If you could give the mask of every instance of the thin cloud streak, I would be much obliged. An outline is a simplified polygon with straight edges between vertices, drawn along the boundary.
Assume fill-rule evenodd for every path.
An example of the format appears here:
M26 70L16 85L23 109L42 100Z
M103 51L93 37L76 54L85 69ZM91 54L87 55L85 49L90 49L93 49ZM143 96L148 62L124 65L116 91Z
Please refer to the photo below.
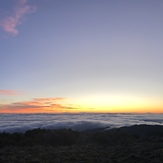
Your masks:
M10 96L21 95L22 93L23 92L12 90L0 90L0 95L6 95Z
M55 98L34 98L34 101L62 101L67 99L65 98L63 98L57 97Z
M17 35L19 31L18 32L17 26L21 24L22 24L22 18L23 18L25 14L33 12L36 10L36 7L32 6L27 4L27 0L18 0L18 4L17 5L14 9L13 13L9 16L5 17L1 22L0 20L0 26L7 32L12 34L13 35Z

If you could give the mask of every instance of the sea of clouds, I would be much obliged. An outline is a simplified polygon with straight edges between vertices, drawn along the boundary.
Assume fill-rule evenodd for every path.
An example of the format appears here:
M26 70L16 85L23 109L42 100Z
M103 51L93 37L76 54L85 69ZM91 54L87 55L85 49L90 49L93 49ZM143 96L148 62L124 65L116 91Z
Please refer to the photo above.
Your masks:
M11 133L16 132L25 132L25 131L37 128L53 129L66 128L70 128L73 130L82 131L99 128L106 127L111 128L115 128L125 126L129 126L137 124L142 124L159 125L163 125L163 114L90 114L86 114L82 113L84 114L0 114L0 132L7 132Z

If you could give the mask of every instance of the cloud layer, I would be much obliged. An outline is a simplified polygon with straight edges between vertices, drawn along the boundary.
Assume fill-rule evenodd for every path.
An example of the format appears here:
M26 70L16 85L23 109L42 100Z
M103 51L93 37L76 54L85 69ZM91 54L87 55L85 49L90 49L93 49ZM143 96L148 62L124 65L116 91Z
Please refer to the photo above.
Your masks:
M31 129L38 128L54 129L65 128L70 128L74 130L82 131L92 129L104 127L108 127L112 128L125 126L129 126L137 124L145 124L154 125L156 124L163 125L163 120L162 118L163 114L0 114L0 132L6 131L7 132L24 132Z
M22 22L22 18L23 18L25 14L30 13L34 11L35 11L36 7L32 6L27 4L27 0L18 0L18 4L14 7L13 12L12 11L11 15L5 17L4 19L0 21L0 26L7 32L13 34L11 35L15 35L19 33L18 32L17 26L21 24Z

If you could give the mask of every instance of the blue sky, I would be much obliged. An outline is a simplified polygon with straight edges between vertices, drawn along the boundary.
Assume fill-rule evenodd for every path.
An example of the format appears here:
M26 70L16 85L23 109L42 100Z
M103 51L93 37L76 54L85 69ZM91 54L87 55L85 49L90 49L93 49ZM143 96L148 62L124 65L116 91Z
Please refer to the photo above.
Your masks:
M0 97L3 108L0 108L3 111L4 103L8 103L8 108L16 102L23 102L31 101L35 98L54 98L58 97L76 100L69 102L73 105L85 105L89 107L97 107L91 103L92 99L106 99L105 101L116 101L121 104L120 101L127 100L128 97L136 98L135 103L145 100L143 105L163 108L163 71L163 31L162 33L163 26L163 0L110 0L46 0L0 0L0 58L1 62L0 67L0 73L1 77L0 82ZM3 91L7 91L24 92L22 93L7 95ZM106 102L106 107L110 110L110 103ZM98 105L100 111L100 104L104 102L99 100Z

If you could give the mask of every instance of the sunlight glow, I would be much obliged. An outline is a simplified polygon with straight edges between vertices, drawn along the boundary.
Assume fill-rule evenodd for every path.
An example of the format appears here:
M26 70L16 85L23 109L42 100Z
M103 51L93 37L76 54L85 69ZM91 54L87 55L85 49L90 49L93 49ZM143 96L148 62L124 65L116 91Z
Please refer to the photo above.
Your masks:
M139 97L123 95L100 95L102 96L96 95L91 95L87 96L83 97L85 98L80 98L74 99L73 104L76 105L80 105L83 110L83 111L102 112L137 112L141 113L148 112L154 112L156 113L163 112L162 107L163 109L163 104L156 100L155 101L150 99Z

